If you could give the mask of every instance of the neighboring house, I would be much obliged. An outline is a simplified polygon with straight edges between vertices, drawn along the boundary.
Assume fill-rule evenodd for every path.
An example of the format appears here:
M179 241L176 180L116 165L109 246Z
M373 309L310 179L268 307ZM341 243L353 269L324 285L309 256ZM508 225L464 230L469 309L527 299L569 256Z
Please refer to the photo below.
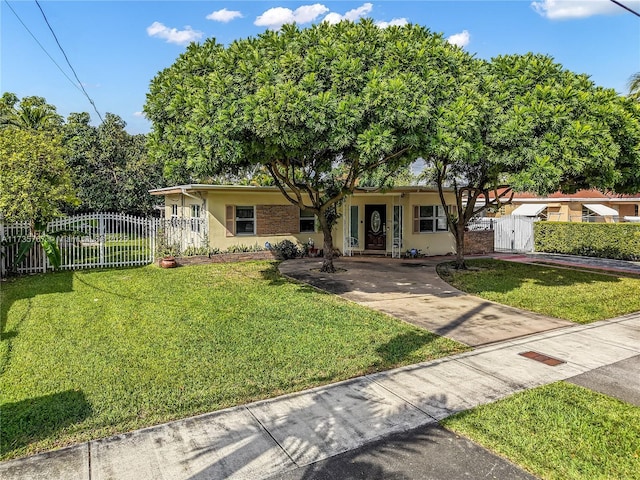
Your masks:
M189 219L201 219L206 231L209 247L223 250L238 244L263 246L267 242L274 244L287 238L301 244L312 239L316 247L322 248L323 236L312 213L300 211L298 207L289 203L276 187L209 185L183 185L152 190L150 194L165 197L165 217L189 226ZM334 247L346 255L357 253L372 253L386 254L398 257L411 249L418 249L428 255L442 255L455 253L455 242L447 227L445 213L436 190L431 188L418 186L414 187L398 187L384 192L359 189L339 206L340 216L333 235ZM454 199L450 193L448 199L453 205Z
M531 217L537 217L551 221L574 222L604 222L608 223L628 221L640 221L640 195L627 195L607 194L593 190L581 190L574 194L555 193L546 197L537 197L531 194L515 194L511 204L502 207L498 215L517 215Z

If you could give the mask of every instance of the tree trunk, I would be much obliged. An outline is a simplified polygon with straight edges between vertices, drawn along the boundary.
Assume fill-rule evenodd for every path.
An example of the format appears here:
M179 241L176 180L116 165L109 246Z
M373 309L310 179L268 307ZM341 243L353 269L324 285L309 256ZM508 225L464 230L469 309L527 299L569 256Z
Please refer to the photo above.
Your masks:
M333 264L334 252L333 241L331 227L328 222L323 213L318 215L318 219L321 226L324 239L323 254L323 263L320 271L327 273L335 273L336 270Z
M465 226L465 222L459 220L456 222L454 235L456 242L456 262L455 269L461 269L466 270L467 268L465 261L464 254L464 246Z

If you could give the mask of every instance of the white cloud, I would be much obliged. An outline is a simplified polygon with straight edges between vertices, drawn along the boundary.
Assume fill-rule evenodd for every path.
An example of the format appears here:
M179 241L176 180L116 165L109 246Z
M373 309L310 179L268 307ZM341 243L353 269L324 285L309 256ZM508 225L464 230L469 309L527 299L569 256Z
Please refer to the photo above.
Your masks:
M147 28L148 35L152 37L157 37L165 40L169 43L172 43L180 45L185 45L199 39L203 36L203 33L192 29L190 26L185 26L185 30L178 30L175 28L170 28L159 22L155 22Z
M531 7L542 16L554 20L559 19L584 18L596 15L622 13L626 12L621 7L608 0L542 0L532 2ZM632 8L635 6L640 6L640 0L624 0L624 4Z
M331 12L322 20L330 24L336 24L343 20L343 16L337 13L333 12Z
M380 28L386 28L392 26L402 26L408 24L408 20L405 18L395 18L388 22L383 21L379 21L374 24Z
M133 116L141 118L146 118L144 112L140 111L137 111L133 113Z
M237 18L242 18L243 16L240 11L231 11L225 8L221 9L222 10L215 11L210 14L206 16L206 19L220 22L227 23Z
M312 5L304 5L296 9L295 11L284 7L278 7L272 8L266 11L261 15L257 17L254 23L257 26L265 26L274 30L278 29L286 23L292 23L303 24L311 22L323 14L329 11L327 7L321 4L314 4Z
M325 13L329 11L329 8L321 4L315 4L313 5L301 6L294 11L294 15L296 23L308 23L314 20Z
M466 29L461 32L450 36L446 39L449 43L460 47L464 47L469 44L470 38L470 34Z
M373 4L367 2L361 6L354 9L348 11L343 15L334 12L330 13L325 17L323 21L333 24L338 23L343 20L347 20L354 21L369 14L373 8Z

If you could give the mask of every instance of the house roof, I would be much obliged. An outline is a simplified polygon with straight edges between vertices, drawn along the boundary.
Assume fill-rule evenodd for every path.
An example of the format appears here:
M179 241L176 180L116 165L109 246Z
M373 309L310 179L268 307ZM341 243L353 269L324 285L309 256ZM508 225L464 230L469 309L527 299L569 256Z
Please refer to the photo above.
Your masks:
M179 185L150 190L150 194L158 196L180 194L187 194L195 192L208 191L223 191L236 192L241 191L245 192L249 191L262 192L277 192L281 191L277 187L273 186L237 185L222 185L200 184L187 184L183 185ZM382 191L380 189L365 187L357 188L354 193L357 194L369 194L392 193L398 194L407 193L432 192L437 191L435 187L420 185L418 186L403 186L395 187ZM448 191L452 189L444 189Z

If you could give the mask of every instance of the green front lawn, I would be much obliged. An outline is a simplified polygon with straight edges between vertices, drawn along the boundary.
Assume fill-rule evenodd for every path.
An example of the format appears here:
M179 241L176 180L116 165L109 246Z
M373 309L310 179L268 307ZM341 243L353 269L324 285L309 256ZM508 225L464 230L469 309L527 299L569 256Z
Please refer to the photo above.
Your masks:
M4 459L227 407L402 365L445 356L465 350L465 346L362 307L279 277L274 262L204 265L165 270L152 266L134 269L67 272L22 277L2 283L0 362L0 458Z
M634 275L610 274L571 269L548 265L535 265L495 260L480 259L467 261L470 270L457 271L448 264L438 265L438 272L444 280L462 291L496 302L558 318L584 323L615 317L640 310L640 278Z
M444 426L475 441L520 465L535 475L548 480L581 480L640 479L640 408L613 398L569 383L560 382L519 393L503 400L458 414L443 421Z

